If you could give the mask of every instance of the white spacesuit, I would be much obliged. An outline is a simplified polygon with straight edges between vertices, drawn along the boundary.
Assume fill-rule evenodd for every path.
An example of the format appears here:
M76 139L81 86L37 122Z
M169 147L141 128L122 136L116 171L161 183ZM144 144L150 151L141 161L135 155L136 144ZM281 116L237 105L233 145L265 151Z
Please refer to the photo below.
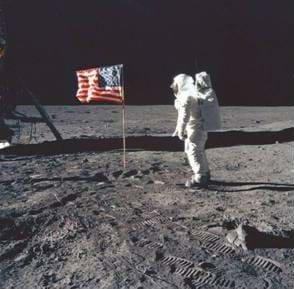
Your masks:
M195 75L196 82L197 96L198 102L200 106L201 114L202 119L205 132L206 131L213 131L217 130L221 128L221 122L219 106L218 100L214 90L213 90L210 77L208 73L204 72L201 72Z
M208 74L204 72L196 75L196 85L195 87L193 77L185 74L180 74L175 77L171 86L175 95L175 107L178 112L177 126L173 136L178 136L181 140L185 140L185 152L194 174L191 180L187 181L186 185L191 186L195 184L200 185L206 185L210 179L210 173L205 152L205 144L207 140L207 130L211 130L204 125L208 125L215 129L220 127L220 121L219 114L215 120L215 116L210 116L214 121L205 121L202 114L203 108L208 103L213 103L213 99L216 98L213 90L211 86L210 78Z

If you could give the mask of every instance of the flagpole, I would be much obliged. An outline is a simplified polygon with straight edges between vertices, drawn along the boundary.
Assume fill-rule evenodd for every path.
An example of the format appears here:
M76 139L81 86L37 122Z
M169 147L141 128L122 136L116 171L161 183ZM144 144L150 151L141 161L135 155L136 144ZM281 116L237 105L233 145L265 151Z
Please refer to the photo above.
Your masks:
M125 127L125 102L123 99L123 168L126 169L126 142Z
M123 146L123 165L124 171L126 168L126 141L125 124L126 124L125 117L125 100L124 85L124 81L123 66L122 69L122 74L121 72L122 80L122 128Z

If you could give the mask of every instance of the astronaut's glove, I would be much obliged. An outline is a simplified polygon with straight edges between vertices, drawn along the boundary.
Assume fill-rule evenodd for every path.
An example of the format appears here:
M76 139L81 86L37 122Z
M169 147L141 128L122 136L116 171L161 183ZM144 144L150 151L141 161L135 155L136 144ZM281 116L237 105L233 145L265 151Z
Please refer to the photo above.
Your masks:
M179 139L183 141L186 137L184 133L185 132L182 132L177 129L176 129L173 134L172 136L174 137L178 136Z
M186 137L184 134L184 133L179 132L178 135L179 139L182 141L184 141Z
M173 131L172 137L176 137L178 134L178 130L176 128L174 132Z
M182 141L184 141L186 137L185 133L183 132L185 131L179 130L178 129L177 134L178 138Z

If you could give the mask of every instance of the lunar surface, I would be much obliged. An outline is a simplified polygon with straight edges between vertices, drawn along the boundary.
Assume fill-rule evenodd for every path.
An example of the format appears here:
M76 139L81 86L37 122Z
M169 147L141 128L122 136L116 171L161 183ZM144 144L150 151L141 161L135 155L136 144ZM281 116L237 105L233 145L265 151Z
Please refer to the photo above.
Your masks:
M191 175L191 171L184 158L181 142L171 137L176 121L176 112L172 106L126 106L127 153L125 170L122 163L122 151L117 145L121 144L121 106L50 106L46 108L65 141L56 142L51 132L39 118L38 112L32 106L19 106L16 111L22 113L6 121L15 132L12 142L15 146L0 151L0 288L49 288L153 289L189 288L294 289L294 132L294 107L225 107L221 108L223 131L209 134L207 154L212 174L212 181L207 188L186 189L183 184ZM119 141L113 145L114 138Z

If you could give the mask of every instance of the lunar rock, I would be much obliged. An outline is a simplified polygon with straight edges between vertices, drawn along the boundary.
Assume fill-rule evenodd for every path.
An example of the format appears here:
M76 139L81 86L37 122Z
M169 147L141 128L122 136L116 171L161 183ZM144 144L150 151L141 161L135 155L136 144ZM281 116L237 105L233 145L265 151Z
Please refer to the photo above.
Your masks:
M237 247L241 247L244 251L247 251L248 249L246 241L247 235L247 233L242 224L240 224L237 228L237 229L232 232L229 233L226 238L229 242Z

